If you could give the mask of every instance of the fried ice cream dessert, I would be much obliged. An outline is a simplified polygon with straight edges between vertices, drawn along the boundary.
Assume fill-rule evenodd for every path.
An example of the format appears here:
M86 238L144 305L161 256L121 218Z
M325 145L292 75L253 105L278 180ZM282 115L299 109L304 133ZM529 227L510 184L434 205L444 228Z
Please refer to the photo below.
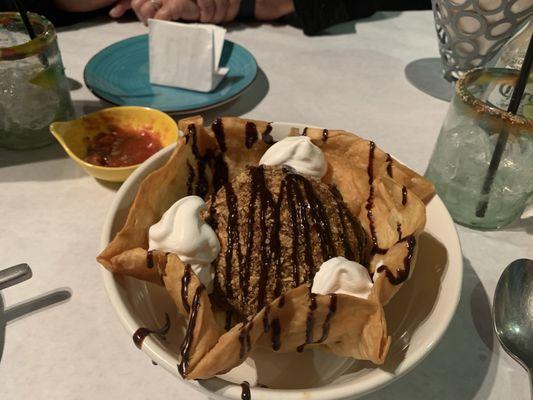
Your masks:
M345 131L308 128L303 130L293 129L285 139L275 141L271 123L235 118L220 118L207 128L199 116L178 121L183 134L166 164L146 177L141 184L124 226L97 259L106 268L113 272L163 285L187 323L184 339L179 352L178 372L186 379L206 379L226 373L243 362L258 346L276 352L298 352L315 348L338 355L383 364L390 346L383 306L392 301L415 266L417 239L425 226L425 204L435 192L432 184L379 149L376 144Z
M325 261L341 255L349 260L360 262L364 256L367 240L362 226L346 207L339 192L316 177L299 175L292 167L268 166L249 166L228 185L220 189L208 204L211 213L209 217L220 241L221 252L215 266L216 298L226 302L243 319L252 316L283 293L302 284L311 284L315 274Z

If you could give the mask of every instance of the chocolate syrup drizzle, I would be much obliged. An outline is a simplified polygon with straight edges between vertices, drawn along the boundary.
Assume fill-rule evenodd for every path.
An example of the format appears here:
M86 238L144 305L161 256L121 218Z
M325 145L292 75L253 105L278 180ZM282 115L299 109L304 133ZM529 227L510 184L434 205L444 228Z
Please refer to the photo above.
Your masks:
M372 140L369 143L369 158L367 170L368 176L369 189L369 193L366 206L367 213L367 217L369 222L369 226L371 234L372 245L371 254L385 254L387 250L385 249L381 249L378 244L374 219L373 215L374 195L374 188L373 184L374 180L374 170L375 144Z
M263 331L264 333L268 333L270 329L269 315L270 313L270 305L267 305L264 310L263 319L262 317L263 325Z
M217 141L219 147L222 152L226 152L227 150L225 139L224 128L222 119L219 118L215 121L214 121L211 127Z
M393 160L390 154L387 153L387 159L386 157L387 166L386 170L388 175L392 178L393 176L393 172L392 168L393 164Z
M219 153L213 157L213 166L212 168L213 172L213 176L212 180L214 193L217 193L219 189L225 185L229 180L229 174L228 167L224 159L223 153Z
M247 323L243 323L243 325L241 328L238 339L239 339L240 345L240 351L239 356L241 360L245 355L245 354L251 350L251 343L250 332L253 326L253 321L251 320Z
M362 227L353 215L345 212L345 204L342 195L336 186L332 185L330 189L335 198L337 206L340 222L341 220L343 242L345 257L349 260L356 261L354 250L351 247L346 233L348 230L347 221L355 236L359 239L357 243L358 244L357 253L359 257L359 261L363 260L364 256L364 250L366 245L365 241L366 235Z
M409 236L401 240L403 242L407 242L407 246L408 252L404 259L403 264L403 269L397 268L396 271L396 277L392 272L388 266L384 265L380 266L377 270L378 274L379 273L384 271L389 282L393 285L398 285L405 281L409 276L411 264L412 257L416 246L416 240L413 236Z
M329 220L325 211L325 208L314 192L311 183L300 175L292 175L303 182L304 190L307 197L307 201L310 208L311 214L316 230L318 234L321 248L323 261L325 261L336 256L336 252L329 224Z
M299 286L300 282L299 254L298 252L300 241L300 236L298 226L298 211L296 210L295 201L294 187L292 185L288 185L286 179L284 182L287 195L287 201L291 226L292 240L292 246L291 257L292 265L293 283L293 287Z
M311 232L316 231L323 261L339 255L334 242L329 219L324 206L315 192L311 182L289 168L282 169L284 173L277 200L268 187L263 165L257 167L249 166L250 180L250 195L248 203L247 221L243 221L246 247L242 250L239 245L240 229L238 210L237 198L230 183L226 184L226 203L229 210L227 228L228 245L224 255L226 264L224 273L226 294L229 300L234 298L235 289L233 280L234 268L238 268L239 288L243 293L244 298L249 296L250 268L254 246L258 246L260 258L256 313L260 311L267 302L267 287L270 280L275 279L275 296L280 296L283 289L280 234L281 224L281 209L283 204L287 203L290 219L290 228L292 233L291 258L293 266L292 275L293 287L299 286L302 281L300 270L303 261L308 266L308 272L305 281L311 281L315 273ZM336 196L341 222L345 257L352 260L356 259L355 249L350 247L347 232L351 229L357 237L361 237L361 228L353 216L346 212L340 194ZM360 242L358 250L360 257L364 249L364 243ZM259 243L255 244L254 239L259 229Z
M397 228L398 238L399 236L398 241L401 241L403 236L402 229L402 227L401 223L398 222L397 224Z
M225 326L225 330L228 331L231 329L232 317L232 312L233 311L229 310L227 312L226 310Z
M202 292L205 286L201 285L196 289L192 305L192 310L189 316L188 326L187 327L184 340L181 347L181 361L178 365L178 370L181 376L185 377L188 371L189 364L190 358L190 353L192 345L194 338L194 331L198 314L198 311L200 307L200 301Z
M402 188L402 205L405 206L407 202L407 198L408 194L407 188L408 187L404 186Z
M301 190L297 184L293 174L286 174L285 178L287 182L287 195L289 210L291 217L291 222L293 226L292 257L293 260L298 257L298 249L302 244L304 247L304 254L305 262L309 268L309 272L306 278L308 282L314 275L315 266L312 251L309 225L307 219L307 209L305 200ZM299 273L293 276L294 281L300 283ZM293 273L299 269L294 267ZM296 267L299 263L293 265Z
M355 260L355 257L349 241L348 235L344 234L342 237L344 249L344 257L349 260ZM337 198L337 205L338 215L341 223L342 231L347 233L346 218L346 214L343 208Z
M256 124L252 122L246 122L245 129L245 145L249 150L258 139L258 132Z
M214 193L228 182L228 168L223 153L226 149L222 120L218 120L213 123L212 128L220 148L222 152L215 153L212 149L207 149L202 157L198 147L196 126L193 124L188 125L188 132L185 138L187 144L192 139L191 149L197 163L196 174L193 167L187 162L188 171L187 186L187 191L188 195L195 194L205 199L209 189L206 173L206 166L211 169L213 176L212 181ZM193 190L193 185L197 174L197 180L196 185Z
M278 318L274 318L271 323L272 333L271 339L272 337L272 347L274 351L278 351L281 347L281 339L280 341L281 333L281 328L280 321Z
M191 266L190 264L186 264L184 269L184 273L182 277L181 288L181 294L182 304L186 312L189 313L190 311L190 307L188 301L188 287L190 283L191 277Z
M261 267L259 277L258 299L257 310L261 310L264 306L266 298L266 290L268 279L270 263L272 256L268 243L274 246L272 234L276 227L275 220L270 230L267 228L267 211L274 208L274 202L273 197L266 185L266 181L264 173L264 167L262 166L251 168L252 180L252 187L258 192L260 205L259 209L260 249L260 255ZM277 225L280 225L278 220Z
M283 293L279 298L278 304L278 308L280 308L280 309L284 307L285 303L285 296Z
M268 123L265 130L262 135L262 139L266 142L269 143L273 143L273 140L270 135L273 129L271 123Z
M138 349L141 349L144 339L150 334L155 334L162 337L169 331L170 327L170 320L169 315L165 313L165 324L160 328L152 330L148 328L142 327L138 328L134 333L132 337L134 343Z
M256 182L252 180L252 188L248 205L248 218L247 223L246 246L246 250L244 263L241 264L239 273L241 289L243 292L243 297L247 299L250 274L251 257L254 245L254 237L255 211L257 196Z
M322 141L325 142L327 141L329 136L329 132L328 129L323 129L322 136Z
M330 322L337 309L337 294L333 293L329 295L330 300L328 308L328 313L323 323L322 330L322 335L318 341L317 342L317 343L321 343L325 341L328 337L329 336Z
M233 253L236 250L238 262L241 263L242 256L239 243L238 207L238 202L234 191L230 183L225 184L226 200L228 207L228 212L227 234L228 242L225 257L226 266L225 275L225 289L228 299L233 299L232 274Z
M275 266L275 287L274 294L276 297L280 296L283 289L282 274L281 251L280 231L281 229L281 208L283 200L284 189L284 185L282 184L279 195L277 203L273 211L273 219L271 239L272 257L273 255ZM257 312L261 311L258 308Z
M241 400L251 400L251 394L249 382L245 381L241 384L242 391L241 398Z
M322 327L322 334L319 340L313 343L314 315L314 313L317 308L316 294L310 292L309 297L310 302L308 314L306 322L306 338L305 343L297 347L297 352L303 352L304 348L306 344L317 343L321 343L328 339L330 327L330 322L337 309L337 295L333 293L329 295L329 299L328 312L324 320Z
M194 169L193 168L187 160L187 165L189 173L188 175L187 182L187 193L188 195L192 195L193 193L193 186L195 175Z
M276 142L270 133L272 132L272 126L269 122L263 133L263 142L264 142L271 145L275 143L277 143Z
M307 133L308 127L305 127L302 132L301 136L307 136Z
M210 160L212 158L210 154L206 154L206 156L202 156L199 150L198 146L196 126L193 124L188 125L188 132L186 136L186 143L192 138L192 150L193 154L197 161L197 169L198 177L195 189L195 194L203 198L208 192L208 184L206 174L206 167Z
M316 294L311 292L311 287L309 287L309 309L306 322L306 338L305 342L301 345L297 347L297 352L303 352L305 345L313 342L314 315L314 313L317 308Z
M147 253L146 261L147 267L148 269L152 269L154 267L153 250L148 250Z

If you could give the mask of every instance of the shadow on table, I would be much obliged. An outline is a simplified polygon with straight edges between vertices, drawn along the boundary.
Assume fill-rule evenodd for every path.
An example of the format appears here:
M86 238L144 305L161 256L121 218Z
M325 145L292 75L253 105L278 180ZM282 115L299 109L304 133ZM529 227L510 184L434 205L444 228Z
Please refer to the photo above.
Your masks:
M117 192L120 188L121 187L123 182L112 182L106 181L99 179L95 179L96 184L97 183L104 188L111 191Z
M38 149L22 150L12 150L0 148L0 170L2 168L26 164L51 160L66 158L68 157L62 147L57 143L52 143L52 144ZM3 181L1 171L0 171L0 181ZM11 179L7 179L7 181L11 181Z
M500 231L519 232L524 232L530 235L533 235L533 217L528 217L530 218L523 219L519 219L512 223L512 224L500 229Z
M261 68L258 68L257 77L251 85L242 96L226 104L204 112L198 112L193 114L202 114L204 118L204 124L208 125L217 118L221 116L239 116L251 112L266 96L269 90L269 82L267 77ZM172 115L176 120L184 117L187 115Z
M365 396L363 400L376 400L392 398L400 400L424 400L435 398L436 393L440 399L469 400L475 398L488 398L496 372L496 363L491 361L499 354L499 348L495 343L491 319L491 307L489 297L478 276L467 259L464 259L464 274L460 301L455 315L446 333L431 353L409 374L376 393Z
M69 288L60 288L25 301L5 309L2 295L0 294L0 362L1 362L5 341L6 326L14 321L31 315L67 301L72 297L72 290Z
M442 73L442 66L440 58L424 58L422 59L414 60L407 65L404 72L407 79L414 87L427 94L438 99L449 102L453 96L454 90L454 85L443 78Z
M75 91L81 89L83 86L83 84L79 81L73 78L69 77L67 77L67 82L69 87L69 91Z
M105 108L114 107L115 105L104 100L98 99L91 100L74 100L73 103L75 111L77 118L83 115L88 114L101 110Z
M13 150L0 148L0 182L27 181L45 181L75 179L86 175L75 163L69 164L65 168L45 165L33 166L31 164L63 159L68 157L66 153L60 145L54 140L51 144L37 149L19 150ZM84 100L73 102L75 110L77 116L94 112L112 105L101 100ZM26 168L22 171L15 174L9 171L2 171L2 168L12 167L15 166L22 166Z

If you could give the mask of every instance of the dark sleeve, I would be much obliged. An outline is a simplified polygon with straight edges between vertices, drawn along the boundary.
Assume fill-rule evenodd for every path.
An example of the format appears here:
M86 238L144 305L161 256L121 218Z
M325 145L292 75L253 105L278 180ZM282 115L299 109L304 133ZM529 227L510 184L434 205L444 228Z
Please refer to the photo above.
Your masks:
M305 34L308 35L313 35L335 24L358 18L363 18L372 15L376 10L376 3L372 0L294 0L295 12Z

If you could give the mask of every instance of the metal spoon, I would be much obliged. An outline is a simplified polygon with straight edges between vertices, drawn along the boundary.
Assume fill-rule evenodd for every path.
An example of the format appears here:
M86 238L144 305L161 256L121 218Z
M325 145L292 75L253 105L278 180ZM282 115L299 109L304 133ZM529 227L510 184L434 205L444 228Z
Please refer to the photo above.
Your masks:
M19 283L31 278L32 272L28 264L20 264L0 271L0 290L1 290Z
M505 351L528 371L530 379L532 394L533 392L533 260L525 259L518 259L509 264L500 277L495 292L493 306L493 318L495 333Z

